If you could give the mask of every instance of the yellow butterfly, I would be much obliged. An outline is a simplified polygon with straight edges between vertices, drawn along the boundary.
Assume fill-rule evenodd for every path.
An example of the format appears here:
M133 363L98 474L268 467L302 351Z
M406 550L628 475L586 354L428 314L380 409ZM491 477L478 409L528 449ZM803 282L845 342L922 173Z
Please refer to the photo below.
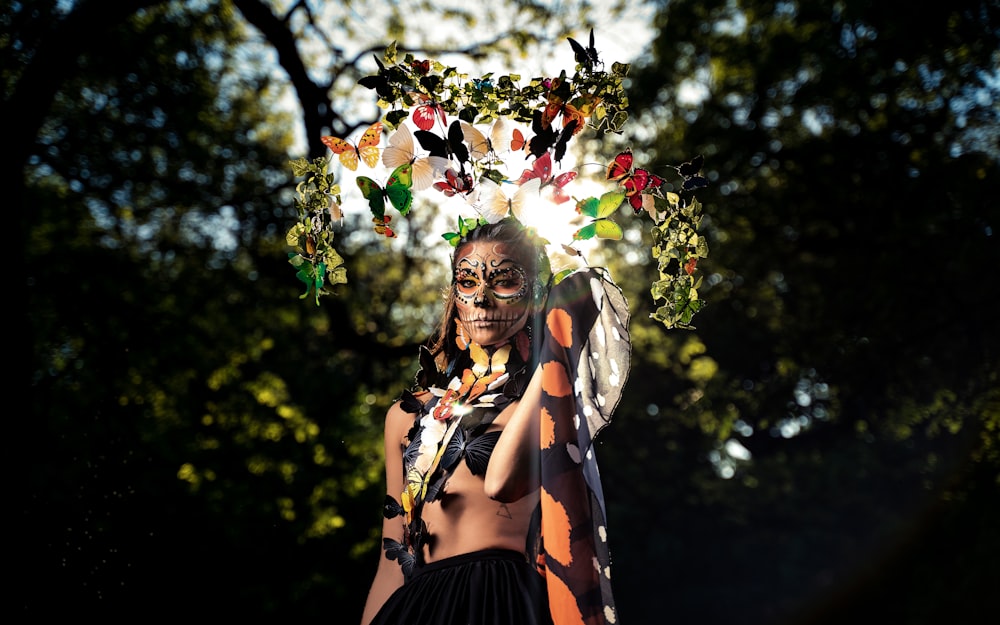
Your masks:
M333 136L323 136L320 141L339 156L340 162L350 170L356 171L359 165L359 160L364 162L370 168L374 168L379 162L379 147L383 126L382 122L378 121L371 125L363 134L359 142L355 145L344 139Z

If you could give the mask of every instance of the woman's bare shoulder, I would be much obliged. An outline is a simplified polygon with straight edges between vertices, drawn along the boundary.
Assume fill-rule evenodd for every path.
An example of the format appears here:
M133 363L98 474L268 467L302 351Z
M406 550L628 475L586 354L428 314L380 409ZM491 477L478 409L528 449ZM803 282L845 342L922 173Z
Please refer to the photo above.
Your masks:
M391 405L388 410L386 416L386 429L390 430L406 432L413 424L415 416L413 412L409 412L403 407L404 401L399 399ZM417 400L424 404L431 399L431 395L429 392L425 391L413 394Z

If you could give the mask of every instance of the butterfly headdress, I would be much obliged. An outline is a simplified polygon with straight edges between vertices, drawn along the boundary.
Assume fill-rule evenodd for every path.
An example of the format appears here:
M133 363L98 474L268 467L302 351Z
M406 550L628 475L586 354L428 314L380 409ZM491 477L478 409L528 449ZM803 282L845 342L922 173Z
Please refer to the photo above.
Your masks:
M563 247L588 239L621 240L624 231L613 218L620 210L653 219L653 255L659 262L659 278L651 286L652 296L663 303L653 316L668 327L690 327L691 318L703 306L696 293L701 280L693 276L698 260L708 255L707 243L697 232L702 205L690 194L706 184L700 156L683 164L657 169L636 166L631 148L620 151L605 165L607 191L596 197L575 198L572 186L579 172L560 169L572 141L587 132L619 133L628 118L628 101L623 85L630 66L616 62L606 69L595 46L592 30L588 46L569 38L576 63L574 72L525 80L517 74L471 78L440 62L399 53L394 42L377 58L378 73L361 79L358 84L374 91L385 116L368 127L357 142L331 136L321 137L331 154L311 162L301 159L292 163L296 175L306 179L298 186L299 220L288 233L288 243L297 250L288 256L307 288L302 297L330 294L329 285L347 282L343 261L332 246L334 231L340 223L341 190L329 168L338 161L348 170L371 169L354 177L372 215L375 233L395 237L403 220L395 220L390 208L402 219L415 210L417 193L466 208L457 218L457 228L442 237L454 246L473 228L511 216L523 221L529 211L564 203L575 208L570 238ZM666 171L681 178L673 182L666 180ZM511 172L514 161L523 164ZM380 147L386 133L387 147Z

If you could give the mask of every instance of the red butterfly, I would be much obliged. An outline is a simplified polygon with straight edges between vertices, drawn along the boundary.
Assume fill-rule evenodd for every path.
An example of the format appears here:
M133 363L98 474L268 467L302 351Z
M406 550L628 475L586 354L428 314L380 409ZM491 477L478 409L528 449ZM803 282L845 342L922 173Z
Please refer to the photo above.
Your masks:
M452 168L448 168L445 172L445 181L441 181L434 183L433 187L443 192L446 196L451 197L460 194L465 195L472 191L473 185L473 179L471 175L461 171L457 171Z
M657 190L665 181L647 170L639 168L633 168L633 155L630 148L626 148L626 150L618 154L607 169L607 179L615 181L625 189L625 194L631 206L636 213L645 208L643 195Z
M414 110L412 114L413 123L421 130L429 131L439 119L442 125L446 125L446 112L440 104L428 96L415 92L410 92L408 95L420 103Z
M524 171L516 183L522 185L531 179L538 178L542 188L552 186L553 201L557 204L567 202L570 198L562 188L577 177L577 172L573 171L566 172L554 177L552 173L551 154L547 151L534 160L532 168Z
M375 217L372 220L374 224L374 231L378 234L391 238L395 237L394 231L389 227L389 223L391 220L391 216L385 214L382 219Z

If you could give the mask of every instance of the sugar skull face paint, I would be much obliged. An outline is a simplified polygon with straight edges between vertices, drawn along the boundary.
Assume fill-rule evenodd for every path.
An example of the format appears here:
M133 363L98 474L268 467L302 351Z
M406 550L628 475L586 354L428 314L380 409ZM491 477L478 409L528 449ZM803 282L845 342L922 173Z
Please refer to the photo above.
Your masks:
M522 264L515 258L507 254L504 245L488 241L477 241L463 245L456 256L454 277L455 303L459 319L469 338L480 345L492 345L506 340L523 328L527 321L531 302L528 276Z

